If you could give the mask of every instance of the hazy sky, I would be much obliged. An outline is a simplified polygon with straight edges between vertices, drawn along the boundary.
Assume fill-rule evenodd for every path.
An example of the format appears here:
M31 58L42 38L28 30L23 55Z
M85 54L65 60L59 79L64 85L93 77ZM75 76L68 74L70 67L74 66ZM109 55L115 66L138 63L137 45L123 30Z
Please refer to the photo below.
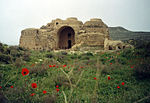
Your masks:
M11 45L18 45L19 43L19 39L21 34L21 30L22 30L26 28L39 28L43 25L45 25L53 19L58 18L65 19L69 17L76 17L80 20L84 22L88 20L90 20L90 18L100 18L109 26L122 26L127 29L135 31L150 31L150 0L0 0L0 42L5 43Z

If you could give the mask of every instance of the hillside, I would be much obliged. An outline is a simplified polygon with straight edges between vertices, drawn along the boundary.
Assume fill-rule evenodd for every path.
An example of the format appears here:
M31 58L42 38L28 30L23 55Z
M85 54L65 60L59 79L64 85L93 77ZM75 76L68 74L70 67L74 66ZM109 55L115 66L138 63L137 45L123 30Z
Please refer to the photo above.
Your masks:
M138 40L150 40L150 32L136 32L130 31L122 27L109 27L109 29L110 37L114 40L124 40L122 41L131 39Z
M119 51L115 51L111 53L100 52L96 54L90 53L71 53L64 51L59 52L47 51L34 51L26 50L22 48L15 46L10 46L4 45L0 42L0 103L128 103L134 103L132 102L141 103L150 103L150 66L149 62L150 60L150 56L149 52L150 44L141 46L147 48L143 49L133 49Z

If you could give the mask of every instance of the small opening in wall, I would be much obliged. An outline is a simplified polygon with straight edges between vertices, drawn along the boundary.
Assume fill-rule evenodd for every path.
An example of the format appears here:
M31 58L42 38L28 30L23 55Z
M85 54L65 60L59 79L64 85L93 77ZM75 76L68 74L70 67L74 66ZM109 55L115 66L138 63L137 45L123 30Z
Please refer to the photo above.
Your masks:
M123 46L123 49L125 49L125 46Z
M56 22L56 25L58 25L58 22Z
M37 35L39 33L38 29L37 31Z
M118 49L121 49L120 45L119 47L118 45Z
M71 33L68 33L68 38L70 38L71 37Z
M112 48L113 47L109 46L109 50L112 50Z

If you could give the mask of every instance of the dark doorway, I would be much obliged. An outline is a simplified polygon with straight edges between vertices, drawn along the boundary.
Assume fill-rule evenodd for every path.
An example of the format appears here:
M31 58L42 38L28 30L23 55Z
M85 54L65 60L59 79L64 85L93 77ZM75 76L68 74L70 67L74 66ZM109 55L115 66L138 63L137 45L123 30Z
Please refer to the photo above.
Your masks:
M71 37L71 33L68 33L68 39L72 38Z
M71 48L71 40L68 40L68 49Z
M109 46L109 50L112 50L112 48L113 47Z
M75 33L72 27L66 26L61 27L60 30L59 28L57 33L58 37L58 41L57 44L58 42L57 48L62 49L70 49L75 43Z

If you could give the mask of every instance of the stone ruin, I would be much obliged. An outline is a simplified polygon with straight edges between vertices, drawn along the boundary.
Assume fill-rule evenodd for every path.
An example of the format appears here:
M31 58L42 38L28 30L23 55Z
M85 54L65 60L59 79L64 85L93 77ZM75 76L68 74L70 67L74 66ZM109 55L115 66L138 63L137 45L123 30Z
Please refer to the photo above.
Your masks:
M34 50L51 50L68 49L75 50L75 49L83 46L94 47L101 47L102 50L110 50L123 49L131 46L127 45L120 41L114 41L110 39L109 34L108 27L102 20L98 18L94 18L89 21L86 21L84 24L83 22L78 20L77 18L71 17L72 18L68 18L65 20L57 19L52 21L46 25L41 27L40 29L34 28L29 28L21 31L21 34L19 46L27 49Z

